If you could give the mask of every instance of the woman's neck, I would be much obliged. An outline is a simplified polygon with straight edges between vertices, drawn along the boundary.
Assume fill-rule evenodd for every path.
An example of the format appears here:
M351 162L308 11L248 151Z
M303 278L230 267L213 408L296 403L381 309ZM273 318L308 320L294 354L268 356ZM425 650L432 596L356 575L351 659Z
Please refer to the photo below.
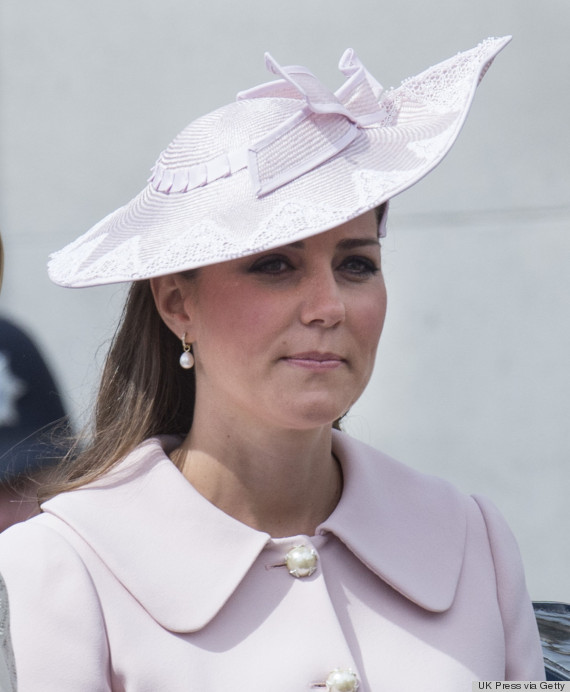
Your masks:
M191 431L182 445L170 455L198 492L224 512L255 529L266 532L275 537L303 534L312 536L317 526L328 517L338 502L342 491L342 471L331 451L332 432L329 426L313 430L262 430L257 427L243 429L202 425L196 420Z

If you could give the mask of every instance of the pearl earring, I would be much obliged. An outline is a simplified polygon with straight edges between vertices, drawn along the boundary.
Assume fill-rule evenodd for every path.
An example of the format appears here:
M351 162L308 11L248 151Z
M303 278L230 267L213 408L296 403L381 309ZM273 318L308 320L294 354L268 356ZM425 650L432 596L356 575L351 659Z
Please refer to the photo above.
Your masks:
M183 369L190 369L194 366L195 360L193 355L191 351L191 344L186 343L185 339L186 333L184 333L181 339L182 342L183 352L180 357L179 361L180 365Z

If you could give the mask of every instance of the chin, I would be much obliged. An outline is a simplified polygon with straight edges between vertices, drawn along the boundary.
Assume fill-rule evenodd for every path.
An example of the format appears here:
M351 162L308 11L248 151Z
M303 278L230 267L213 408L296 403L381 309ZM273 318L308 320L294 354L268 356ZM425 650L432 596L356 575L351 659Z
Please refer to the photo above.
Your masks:
M330 427L335 421L344 416L358 398L361 392L360 388L353 386L315 389L311 391L306 388L301 391L288 392L283 391L281 396L273 400L265 410L273 418L274 422L280 421L280 424L289 429L308 430L325 427Z
M293 410L290 419L289 427L301 430L308 430L325 427L331 427L335 421L343 416L347 411L349 407L343 407L320 404L313 403L309 404L300 405Z

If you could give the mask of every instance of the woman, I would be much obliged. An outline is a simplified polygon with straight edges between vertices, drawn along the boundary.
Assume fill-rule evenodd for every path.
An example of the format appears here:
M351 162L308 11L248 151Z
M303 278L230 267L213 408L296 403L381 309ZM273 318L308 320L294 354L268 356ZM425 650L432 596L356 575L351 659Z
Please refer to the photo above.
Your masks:
M267 55L268 66L281 79L240 94L237 101L190 124L162 154L144 191L50 260L51 279L68 287L134 281L102 378L92 444L62 470L63 476L38 516L0 536L0 569L6 580L12 620L12 636L20 690L311 690L468 690L473 680L541 679L543 672L539 642L516 545L502 518L486 499L466 497L443 481L418 474L333 428L360 395L371 374L387 306L378 239L384 235L388 199L415 183L441 160L457 136L480 78L507 39L490 39L385 93L350 50L340 60L347 81L334 95L303 67L282 68Z

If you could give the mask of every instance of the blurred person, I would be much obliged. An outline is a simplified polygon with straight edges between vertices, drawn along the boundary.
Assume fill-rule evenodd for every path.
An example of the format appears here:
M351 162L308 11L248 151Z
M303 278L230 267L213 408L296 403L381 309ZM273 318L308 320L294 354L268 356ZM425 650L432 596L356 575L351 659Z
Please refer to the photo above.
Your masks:
M11 637L9 623L9 608L7 592L4 580L0 574L0 684L0 689L6 692L16 692L17 687L16 678L15 660L11 641ZM0 290L1 288L3 279L4 259L3 241L0 234Z
M0 531L17 522L25 520L39 512L37 492L48 469L61 459L63 450L60 439L65 433L69 434L66 413L57 387L44 359L30 337L10 320L0 317Z
M389 200L416 183L442 160L458 135L481 77L509 39L489 39L385 92L351 50L340 59L345 82L334 94L304 67L283 67L267 55L267 66L279 79L238 94L238 100L191 123L162 153L143 192L51 258L49 272L55 282L72 288L132 281L130 294L104 369L90 445L60 465L59 479L46 494L40 514L0 535L0 571L6 580L18 681L21 691L247 690L252 692L421 690L447 692L471 689L473 680L540 680L545 676L537 630L516 543L502 516L485 497L464 495L448 483L413 470L341 432L341 420L361 394L372 372L386 311L386 291L380 264Z
M37 490L46 470L61 459L62 451L61 441L70 433L67 416L55 382L44 359L30 337L10 320L0 316L0 532L9 526L39 513ZM2 284L4 265L4 252L2 240L0 235L0 289Z

